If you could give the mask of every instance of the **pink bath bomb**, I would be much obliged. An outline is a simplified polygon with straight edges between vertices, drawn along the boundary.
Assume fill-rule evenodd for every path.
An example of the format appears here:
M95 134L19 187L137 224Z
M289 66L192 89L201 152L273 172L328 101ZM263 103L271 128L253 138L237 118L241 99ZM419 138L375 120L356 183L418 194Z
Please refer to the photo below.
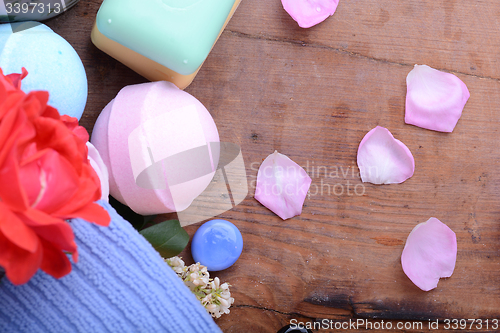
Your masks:
M201 194L211 182L217 167L219 156L218 148L219 138L217 128L209 112L198 100L169 82L161 81L128 86L123 88L101 113L95 124L91 140L92 144L96 147L109 171L110 195L140 214L147 215L181 211L187 208L197 196Z

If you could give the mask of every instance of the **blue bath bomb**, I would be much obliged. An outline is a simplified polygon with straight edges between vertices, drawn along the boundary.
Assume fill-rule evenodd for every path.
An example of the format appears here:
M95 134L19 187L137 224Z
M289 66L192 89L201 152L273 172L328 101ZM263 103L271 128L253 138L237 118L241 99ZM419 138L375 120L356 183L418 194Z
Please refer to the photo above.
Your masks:
M234 264L241 255L243 247L243 241L241 233L235 225L228 221L219 219L215 219L205 223L198 229L193 238L191 247L193 259L198 262L207 267L208 271L218 271L226 269Z
M29 74L22 82L21 89L27 93L34 90L45 90L49 92L49 105L57 108L60 114L65 114L80 119L85 107L88 93L86 73L80 58L74 49L68 42L45 25L33 21L13 24L0 24L0 65L5 75L13 73L21 73L22 67L26 68ZM13 29L20 32L12 33Z

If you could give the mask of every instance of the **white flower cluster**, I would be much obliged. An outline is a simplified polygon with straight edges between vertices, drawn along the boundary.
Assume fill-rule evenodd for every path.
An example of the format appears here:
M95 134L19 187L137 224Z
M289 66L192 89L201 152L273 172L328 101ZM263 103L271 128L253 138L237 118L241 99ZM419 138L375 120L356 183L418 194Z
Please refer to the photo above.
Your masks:
M202 304L213 317L218 318L223 314L227 314L230 312L229 308L234 302L234 298L232 298L229 289L230 284L226 283L220 284L220 281L218 277L211 279L206 267L198 263L186 267L184 261L179 257L173 257L164 260L177 274L191 290Z

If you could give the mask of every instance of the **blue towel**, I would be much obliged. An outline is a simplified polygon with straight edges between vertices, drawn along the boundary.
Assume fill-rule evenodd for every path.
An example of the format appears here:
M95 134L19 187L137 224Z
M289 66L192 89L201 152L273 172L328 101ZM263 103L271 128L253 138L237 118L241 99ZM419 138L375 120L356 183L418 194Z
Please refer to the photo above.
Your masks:
M74 264L70 274L60 279L56 279L40 270L28 283L20 286L13 286L5 276L0 282L0 333L19 332L59 332L63 333L76 332L92 333L107 332L143 332L200 333L221 332L205 309L182 281L145 239L106 202L100 203L110 214L112 220L109 227L101 227L79 219L74 219L70 222L74 231L79 253L79 262Z

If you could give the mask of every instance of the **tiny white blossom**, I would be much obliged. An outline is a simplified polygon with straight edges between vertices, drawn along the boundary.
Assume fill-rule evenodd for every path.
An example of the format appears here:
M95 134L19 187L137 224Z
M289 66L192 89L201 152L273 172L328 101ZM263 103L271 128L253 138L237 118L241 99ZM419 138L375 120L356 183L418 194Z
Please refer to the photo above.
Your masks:
M229 307L230 304L227 301L227 300L221 297L218 297L219 302L220 302L222 307Z
M217 276L212 280L206 266L204 266L199 263L193 264L186 268L184 261L179 257L175 257L164 260L171 267L190 289L201 303L212 316L213 317L218 318L223 314L227 314L230 312L229 308L234 302L234 298L232 298L229 289L230 284L226 283L220 284L220 280Z
M180 274L184 272L185 268L185 264L183 260L179 257L171 257L173 258L164 259L165 262L178 274Z
M225 291L224 291L220 293L220 297L221 297L225 299L229 299L231 295L231 292L230 294L229 290Z
M211 303L212 298L212 294L210 294L206 295L202 300L201 298L201 301L203 305L208 305L206 304Z
M219 287L220 281L218 277L217 278L216 276L212 282L212 289L216 290L220 288Z
M206 306L206 309L210 312L214 312L216 310L217 306L218 305L212 304L210 304Z

